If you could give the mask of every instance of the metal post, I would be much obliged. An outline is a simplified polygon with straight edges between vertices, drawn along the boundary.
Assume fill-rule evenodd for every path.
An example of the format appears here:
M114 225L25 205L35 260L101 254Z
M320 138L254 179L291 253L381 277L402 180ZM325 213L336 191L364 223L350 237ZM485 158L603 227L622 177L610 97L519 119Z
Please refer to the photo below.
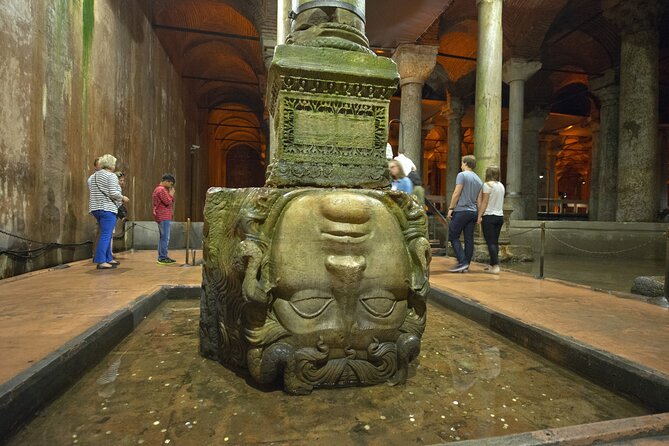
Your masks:
M545 222L541 222L540 229L541 227L541 231L540 254L540 259L539 274L538 278L543 280L544 276L544 270L545 248Z
M186 234L186 257L185 264L187 265L189 264L190 244L190 233L191 219L187 217Z

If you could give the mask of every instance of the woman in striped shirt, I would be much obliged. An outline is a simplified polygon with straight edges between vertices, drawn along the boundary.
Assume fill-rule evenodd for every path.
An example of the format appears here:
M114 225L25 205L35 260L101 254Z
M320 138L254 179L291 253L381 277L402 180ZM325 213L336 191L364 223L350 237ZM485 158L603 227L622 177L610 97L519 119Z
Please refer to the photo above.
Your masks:
M116 215L121 204L129 202L129 198L122 194L118 179L114 172L117 160L114 156L107 154L100 157L98 161L99 169L88 180L90 196L89 203L89 211L96 219L100 227L100 231L93 262L97 264L97 269L110 269L118 266L119 262L113 260L110 246L113 229L116 223Z

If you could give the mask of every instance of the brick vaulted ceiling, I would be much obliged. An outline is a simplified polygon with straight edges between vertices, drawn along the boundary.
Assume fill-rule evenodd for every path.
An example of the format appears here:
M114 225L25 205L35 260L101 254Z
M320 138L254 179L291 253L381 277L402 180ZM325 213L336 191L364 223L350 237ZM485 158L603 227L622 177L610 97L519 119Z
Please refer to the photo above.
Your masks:
M215 141L218 159L211 159L211 165L224 162L225 153L243 142L263 156L267 138L267 118L264 108L266 66L276 39L276 0L143 0L147 15L174 65L207 117L211 141ZM619 30L607 18L601 0L505 0L503 14L503 58L517 57L541 61L544 67L526 83L526 99L529 104L549 105L559 91L573 83L587 85L589 77L619 66L620 40ZM478 22L476 0L367 0L367 33L372 47L388 56L400 42L439 45L438 76L431 78L430 88L441 96L446 88L464 97L473 96L478 42ZM661 108L665 121L669 113L669 19L668 12L660 19L660 60Z
M201 107L209 108L228 103L240 104L262 117L267 46L274 46L276 21L276 0L152 0L147 3L148 13L157 33L177 69L192 89ZM601 1L563 0L505 0L503 13L504 59L519 57L542 61L544 68L528 84L528 100L534 95L539 99L549 97L568 80L569 74L585 73L577 81L619 65L620 40L618 30L605 16ZM477 9L475 0L367 0L367 32L372 46L391 49L400 43L413 42L439 45L439 60L448 83L465 90L472 90L477 50ZM661 74L668 71L667 43L669 31L661 33Z

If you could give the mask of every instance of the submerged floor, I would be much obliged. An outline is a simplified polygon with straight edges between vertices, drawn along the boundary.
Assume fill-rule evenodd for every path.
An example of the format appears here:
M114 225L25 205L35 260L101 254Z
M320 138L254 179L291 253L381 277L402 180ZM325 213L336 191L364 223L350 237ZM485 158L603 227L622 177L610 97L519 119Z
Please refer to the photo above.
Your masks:
M380 386L361 388L318 390L306 397L291 397L276 389L260 390L248 384L244 378L197 354L199 305L196 300L165 302L100 364L14 438L9 445L74 444L214 444L312 444L389 445L428 444L501 435L648 414L646 410L563 369L464 318L432 304L420 358L413 364L408 384L400 387Z
M545 277L563 280L605 290L625 292L629 293L633 284L634 279L639 276L664 276L665 260L639 260L623 256L604 256L592 257L577 255L564 255L552 254L545 257L544 273ZM534 262L509 263L504 265L505 268L538 276L539 272L539 257L535 256Z

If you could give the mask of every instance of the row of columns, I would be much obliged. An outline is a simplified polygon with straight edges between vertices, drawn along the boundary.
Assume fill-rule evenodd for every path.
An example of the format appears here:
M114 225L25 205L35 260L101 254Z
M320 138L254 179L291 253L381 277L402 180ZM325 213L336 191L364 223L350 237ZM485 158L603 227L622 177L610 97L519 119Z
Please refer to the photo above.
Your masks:
M610 9L607 14L622 30L620 80L613 69L590 81L591 91L600 101L600 123L593 122L593 159L590 208L591 219L606 221L655 221L659 200L658 90L658 33L656 25L659 3L652 0L630 0ZM502 64L502 0L477 0L479 27L475 112L474 153L478 161L476 172L483 178L486 167L500 164L501 124L501 86L503 80L510 88L507 169L505 177L508 204L513 208L512 219L532 218L536 216L539 138L548 111L539 109L524 114L524 83L542 67L540 62L513 58ZM418 165L423 160L422 141L421 93L423 85L436 64L437 46L401 45L393 58L398 64L402 91L401 108L400 149ZM451 195L460 163L461 130L460 123L464 110L461 98L449 93L447 105L442 112L449 122L448 145L447 197Z

